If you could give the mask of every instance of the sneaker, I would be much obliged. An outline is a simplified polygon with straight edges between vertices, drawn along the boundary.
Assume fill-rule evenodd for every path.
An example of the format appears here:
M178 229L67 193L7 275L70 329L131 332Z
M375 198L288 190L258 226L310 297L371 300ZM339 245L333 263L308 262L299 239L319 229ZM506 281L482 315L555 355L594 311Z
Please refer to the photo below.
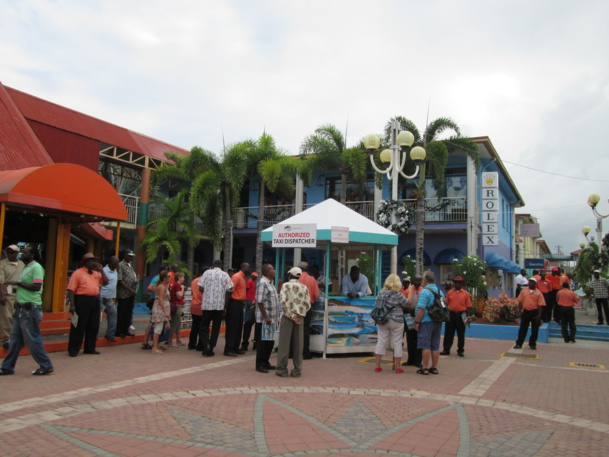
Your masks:
M43 375L47 375L53 373L54 369L52 368L47 369L39 368L38 369L32 372L32 375L40 376Z
M532 350L536 350L536 344L533 345L529 344L529 348Z
M12 375L15 373L10 371L8 371L10 370L0 368L0 376Z
M112 342L116 342L117 340L113 337L106 336L105 338L109 341Z
M450 352L446 350L442 350L444 351L440 352L440 356L441 355L447 356L450 355Z
M522 347L522 345L517 343L513 346L513 349L521 349Z
M130 325L129 329L131 332L135 332L136 330L136 328L132 325Z
M462 351L458 351L457 353L458 357L464 357L464 352Z

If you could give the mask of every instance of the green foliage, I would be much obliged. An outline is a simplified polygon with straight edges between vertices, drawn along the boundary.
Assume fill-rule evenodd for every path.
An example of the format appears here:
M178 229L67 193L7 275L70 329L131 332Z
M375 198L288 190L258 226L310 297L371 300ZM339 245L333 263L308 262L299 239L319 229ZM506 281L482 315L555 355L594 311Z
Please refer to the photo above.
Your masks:
M346 148L344 136L334 125L326 124L317 128L314 133L303 140L300 149L301 153L300 158L308 164L303 168L302 176L307 176L310 180L311 171L317 169L335 172L338 171L342 176L342 180L354 183L360 192L365 189L365 182L368 159L360 147ZM346 195L346 186L343 186L342 196Z
M487 264L475 255L470 256L466 256L460 261L455 260L453 263L452 268L453 277L460 276L464 279L465 286L473 297L486 297L487 295L488 287L485 280L485 275Z
M590 242L581 252L578 257L576 266L574 270L575 277L580 284L588 283L592 279L594 270L599 269L604 276L606 276L607 268L609 261L609 256L605 247L600 250L598 244L594 242ZM603 245L605 244L605 240L603 240Z
M189 193L189 189L182 189L174 198L170 198L162 196L154 198L153 202L160 204L166 208L166 213L158 218L150 221L147 227L147 231L142 244L145 251L146 260L149 264L154 261L160 251L165 250L169 253L169 262L176 263L180 259L181 249L181 243L185 242L189 245L194 245L198 242L199 236L189 204L187 200Z
M405 276L409 276L412 279L416 274L416 263L414 259L413 259L409 256L404 256L406 257L402 257L403 271L404 272L406 273Z

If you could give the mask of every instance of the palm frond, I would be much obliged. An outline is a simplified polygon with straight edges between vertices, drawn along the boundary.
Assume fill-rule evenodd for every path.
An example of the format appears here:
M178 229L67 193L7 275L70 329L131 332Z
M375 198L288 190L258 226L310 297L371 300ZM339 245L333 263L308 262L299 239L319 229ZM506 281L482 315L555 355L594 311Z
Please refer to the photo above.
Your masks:
M391 144L391 130L393 121L398 121L400 126L400 130L406 130L411 132L414 136L415 144L421 144L423 140L418 129L414 123L410 120L402 116L394 116L389 120L385 126L384 133L385 133L384 138L385 144Z
M465 152L467 156L471 158L474 163L476 170L479 170L481 161L479 152L477 144L468 138L460 137L455 137L453 136L444 141L447 147L450 154L458 152Z
M453 130L458 137L461 134L459 126L450 118L441 117L436 119L429 124L426 128L424 134L423 142L426 144L437 140L440 135L447 130Z

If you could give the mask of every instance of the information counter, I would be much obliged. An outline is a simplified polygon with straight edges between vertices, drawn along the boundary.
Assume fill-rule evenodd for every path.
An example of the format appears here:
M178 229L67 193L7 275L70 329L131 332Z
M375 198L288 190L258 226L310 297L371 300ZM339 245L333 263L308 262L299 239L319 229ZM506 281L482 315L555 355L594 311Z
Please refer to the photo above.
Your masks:
M316 301L313 307L313 311L311 327L310 351L327 354L360 353L374 352L377 340L377 328L370 315L375 305L376 297L367 297L355 299L351 299L345 296L329 296L327 300L321 299Z

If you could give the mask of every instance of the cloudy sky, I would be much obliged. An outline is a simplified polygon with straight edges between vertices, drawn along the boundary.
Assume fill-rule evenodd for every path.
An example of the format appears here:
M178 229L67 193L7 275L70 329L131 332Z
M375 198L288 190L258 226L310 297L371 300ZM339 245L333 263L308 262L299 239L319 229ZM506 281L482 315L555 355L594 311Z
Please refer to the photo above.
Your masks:
M585 201L593 191L603 196L599 210L609 214L609 134L609 3L605 0L574 1L564 0L421 0L401 1L367 0L219 1L197 0L0 0L0 80L3 84L188 149L196 145L219 153L222 144L257 137L266 129L287 152L297 154L301 141L319 125L330 123L348 131L349 146L370 132L380 132L389 118L399 114L411 119L423 130L427 118L452 117L468 136L489 136L527 204L518 211L538 216L544 237L555 253L558 245L565 254L579 247L582 226L596 223Z

